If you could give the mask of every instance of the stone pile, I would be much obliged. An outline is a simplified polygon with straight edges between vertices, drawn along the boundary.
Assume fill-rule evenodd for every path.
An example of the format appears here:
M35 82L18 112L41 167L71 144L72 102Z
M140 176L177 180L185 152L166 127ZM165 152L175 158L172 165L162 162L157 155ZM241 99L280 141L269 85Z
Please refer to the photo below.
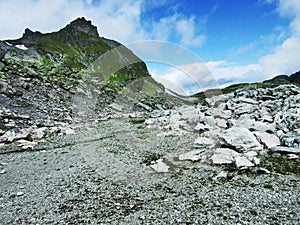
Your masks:
M196 106L184 106L171 110L164 111L152 118L147 119L145 122L149 127L157 127L168 132L194 132L198 133L198 137L194 143L194 147L191 151L178 156L179 160L201 161L219 165L220 164L232 164L239 168L246 168L258 166L260 162L258 155L262 154L275 152L281 154L289 154L289 158L297 158L299 153L300 143L300 87L293 85L282 85L274 88L257 88L254 86L247 89L241 89L231 93L210 98L205 100Z
M33 149L42 138L50 137L56 135L73 134L74 132L73 128L67 123L51 121L46 122L46 121L31 120L30 115L24 115L18 114L5 107L1 107L0 112L0 145L15 143L23 150Z

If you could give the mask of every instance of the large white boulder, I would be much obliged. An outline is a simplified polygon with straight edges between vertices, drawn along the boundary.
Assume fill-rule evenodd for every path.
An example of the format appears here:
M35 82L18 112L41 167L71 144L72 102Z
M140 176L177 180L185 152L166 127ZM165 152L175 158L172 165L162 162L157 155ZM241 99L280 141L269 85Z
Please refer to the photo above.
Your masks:
M225 144L235 149L240 152L257 151L261 151L263 148L261 144L258 141L252 132L250 132L247 128L239 127L234 126L226 130L222 133L221 132L219 136L224 143Z

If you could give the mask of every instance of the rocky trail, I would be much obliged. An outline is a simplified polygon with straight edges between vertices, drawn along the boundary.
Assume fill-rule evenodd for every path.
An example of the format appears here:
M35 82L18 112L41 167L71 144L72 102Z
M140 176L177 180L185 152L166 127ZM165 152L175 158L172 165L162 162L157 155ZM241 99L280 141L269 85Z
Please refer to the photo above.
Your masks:
M73 134L52 137L41 141L34 148L19 152L6 152L1 147L1 172L0 176L1 188L0 205L1 209L0 216L2 224L209 224L296 224L300 223L299 204L300 179L299 174L299 149L296 132L298 128L294 123L289 129L287 125L298 120L282 123L285 118L284 114L280 122L283 133L279 137L278 126L272 127L273 122L253 123L245 121L235 128L246 132L239 134L233 132L234 137L226 138L234 126L225 127L221 117L230 115L210 106L206 102L196 107L186 106L175 110L155 111L146 118L119 118L103 120L90 127L77 131ZM272 130L265 133L278 137L279 142L278 146L269 146L256 136L254 144L246 140L257 132L267 128ZM297 104L291 104L294 98L298 104L299 90L294 86L285 86L280 88L286 94L288 90L294 91L295 95L285 98L289 105L284 113L293 110L298 110ZM236 105L243 104L256 104L243 96L232 98L225 95L223 104L230 104L235 107L230 101L236 101ZM256 114L246 112L236 118L232 115L226 120L238 125L240 119ZM211 112L219 113L218 123L202 123L201 120L209 121ZM268 101L263 101L257 109L261 110L268 109ZM247 95L254 90L235 93ZM272 119L266 115L259 114L259 118ZM271 107L276 106L276 100L272 99ZM200 113L204 106L206 115ZM218 101L208 99L212 104ZM279 88L272 91L276 95ZM240 139L233 138L240 134ZM289 135L288 143L285 134Z

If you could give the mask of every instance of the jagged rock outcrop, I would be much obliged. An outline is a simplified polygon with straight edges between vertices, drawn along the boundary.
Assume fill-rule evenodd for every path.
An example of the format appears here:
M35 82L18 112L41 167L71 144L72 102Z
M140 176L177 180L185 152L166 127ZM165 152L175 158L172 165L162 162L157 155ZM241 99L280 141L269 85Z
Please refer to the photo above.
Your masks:
M82 18L78 18L75 20L71 22L71 23L61 30L62 31L69 33L67 34L71 33L75 35L77 35L81 33L84 33L90 36L99 37L98 30L97 32L97 27L93 25L91 21L87 20L83 17Z

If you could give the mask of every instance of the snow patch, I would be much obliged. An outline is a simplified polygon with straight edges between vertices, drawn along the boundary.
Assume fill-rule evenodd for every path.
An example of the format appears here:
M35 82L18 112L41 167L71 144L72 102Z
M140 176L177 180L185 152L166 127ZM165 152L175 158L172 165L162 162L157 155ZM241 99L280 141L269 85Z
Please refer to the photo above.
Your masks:
M13 45L7 42L5 42L7 45L11 46Z
M28 48L24 45L18 45L14 46L22 50L27 50Z

